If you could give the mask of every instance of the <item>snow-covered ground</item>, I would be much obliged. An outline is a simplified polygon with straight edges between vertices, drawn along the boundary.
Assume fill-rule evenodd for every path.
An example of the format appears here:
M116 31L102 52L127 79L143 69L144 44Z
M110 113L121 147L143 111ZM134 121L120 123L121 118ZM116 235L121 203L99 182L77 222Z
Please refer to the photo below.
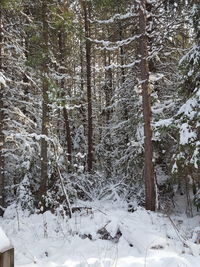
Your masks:
M10 241L0 226L0 252L4 251L9 248L11 244L10 245Z
M196 267L200 266L200 245L198 244L198 236L200 232L200 217L187 218L186 216L174 217L176 216L168 217L158 213L148 212L143 209L139 208L134 213L129 213L125 204L121 203L100 203L82 203L78 205L92 207L92 209L83 209L79 212L74 213L71 220L64 218L60 215L55 216L48 211L44 214L28 216L13 206L7 209L3 218L0 219L0 224L10 239L15 248L15 267L83 267L85 266L102 267L114 266L121 267ZM101 240L103 236L112 240Z

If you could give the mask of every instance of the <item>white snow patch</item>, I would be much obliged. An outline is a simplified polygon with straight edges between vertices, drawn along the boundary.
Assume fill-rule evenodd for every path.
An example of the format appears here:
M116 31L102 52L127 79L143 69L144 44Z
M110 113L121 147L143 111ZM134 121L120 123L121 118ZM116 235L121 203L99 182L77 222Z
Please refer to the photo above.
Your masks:
M155 127L168 127L171 123L172 125L172 120L173 122L172 118L168 118L170 119L163 119L156 122L154 124Z
M195 139L196 137L196 133L190 129L190 127L187 123L183 123L180 127L180 144L183 145L188 144L189 140Z
M6 81L5 77L1 71L0 73L0 84L2 84L5 88L6 86Z
M192 120L194 117L197 111L195 109L199 108L200 94L200 88L199 88L192 97L188 99L186 103L183 105L182 105L177 114L178 115L183 115L183 114L188 117L188 118Z
M11 246L10 242L8 238L1 227L0 228L0 252L2 252L9 248Z
M199 252L199 245L195 244L193 239L191 239L191 233L199 223L199 219L196 218L192 219L182 218L182 225L178 224L179 218L173 218L174 222L179 230L179 234L175 228L174 228L169 219L161 214L146 211L140 207L133 213L128 213L126 204L120 203L97 202L95 203L79 203L80 206L88 206L92 208L91 212L85 211L74 213L72 219L64 218L60 215L55 216L49 212L42 214L28 216L20 210L13 206L9 207L5 212L4 219L0 218L0 222L2 226L6 231L14 244L15 250L15 267L84 267L88 266L99 267L106 267L110 266L123 267L160 267L164 266L177 267L188 267L199 266L200 259ZM118 242L114 242L100 239L101 235L97 231L103 227L114 237L119 229L122 234ZM188 243L188 248L180 241L180 236L184 236ZM93 239L88 238L89 233Z

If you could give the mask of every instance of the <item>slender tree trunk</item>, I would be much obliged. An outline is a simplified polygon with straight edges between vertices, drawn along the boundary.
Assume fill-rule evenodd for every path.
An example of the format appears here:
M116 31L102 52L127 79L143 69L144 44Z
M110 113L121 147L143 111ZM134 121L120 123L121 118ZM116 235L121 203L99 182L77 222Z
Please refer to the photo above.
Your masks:
M113 94L112 90L113 86L112 75L112 69L107 69L109 70L105 70L105 92L106 108L107 108L106 113L106 123L108 124L110 120L111 112L110 108L109 107L111 104L112 94ZM110 50L109 52L105 51L104 58L104 64L105 68L111 64Z
M112 114L111 109L112 93L113 95L112 89L113 85L112 84L112 71L113 70L109 69L108 70L105 68L111 64L110 51L105 51L104 53L104 57L105 77L105 89L104 87L105 95L105 100L106 104L105 117L106 118L105 125L107 129L106 132L106 136L105 140L106 150L107 150L109 155L112 152L112 145L111 134L111 130L109 127L111 116ZM107 178L111 177L112 171L112 161L110 157L111 156L107 156L109 157L106 157L106 163L104 167L105 167L105 174Z
M42 75L43 75L42 80L42 135L48 136L49 113L48 110L48 76L47 78L48 72L48 43L49 39L48 32L47 8L47 0L43 0L42 7L43 22L42 20L43 27L43 54ZM46 139L42 137L41 142L41 182L39 192L39 196L40 198L45 194L47 190L48 172L48 154L47 156L48 148L48 144Z
M139 17L139 25L141 37L140 40L140 49L141 61L140 65L141 71L142 89L143 107L144 125L144 129L145 161L145 169L144 174L145 178L146 198L146 209L154 211L156 207L155 185L154 168L152 159L153 159L152 137L151 120L151 102L149 86L149 70L147 56L148 58L148 51L146 29L146 0L141 0L140 6Z
M4 173L4 153L3 151L5 139L3 132L3 121L4 119L3 106L4 108L3 99L4 86L1 82L0 84L0 216L4 215L3 214L3 209L2 211L1 207L3 207L5 203L4 198L4 184L5 178ZM0 72L2 72L3 68L3 31L2 12L2 8L0 3Z
M66 132L67 151L67 155L69 163L73 162L72 161L72 144L71 131L70 127L68 111L65 106L65 101L63 100L63 114L65 126ZM65 72L64 68L65 56L64 50L65 46L65 39L64 32L63 28L60 29L59 38L59 45L60 55L61 73L64 74ZM64 77L61 81L61 88L62 92L61 93L63 98L64 98L65 94L65 80Z
M125 63L124 57L125 55L125 51L123 46L124 45L120 46L120 63L122 67L121 68L121 79L122 85L125 81L125 68L123 67ZM118 25L119 31L119 40L122 41L123 39L123 30L122 25L120 20Z
M120 56L121 72L121 84L123 85L125 81L125 68L123 67L125 64L125 49L123 45L121 46L120 47ZM120 20L118 25L119 31L119 40L122 41L124 37L123 30L123 26ZM128 110L126 106L124 108L124 118L127 122L129 118L128 114ZM126 133L125 138L125 144L128 144L129 142L129 138L128 133ZM120 10L118 7L118 12L120 12Z
M80 58L81 72L81 92L83 92L84 88L84 68L83 65L84 67L83 56L83 44L81 39L80 41Z
M93 167L93 127L92 108L92 97L91 78L91 41L87 38L90 38L90 21L89 23L90 15L90 4L87 5L85 1L82 1L84 13L85 30L86 44L86 66L87 86L87 90L88 110L88 149L87 164L87 168L88 172L91 172Z
M69 121L68 112L65 106L63 109L64 122L65 122L66 133L67 147L68 160L70 164L72 161L72 145L71 132L70 125Z

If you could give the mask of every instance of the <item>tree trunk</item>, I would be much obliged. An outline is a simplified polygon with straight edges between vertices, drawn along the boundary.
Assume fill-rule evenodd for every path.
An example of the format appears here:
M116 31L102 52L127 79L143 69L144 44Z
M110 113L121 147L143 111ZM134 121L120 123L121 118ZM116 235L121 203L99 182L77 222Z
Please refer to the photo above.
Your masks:
M87 168L88 172L91 172L93 167L93 127L92 108L92 97L91 78L91 41L87 38L90 38L90 21L89 23L90 15L90 4L86 5L86 1L82 1L84 14L85 29L86 45L86 66L87 86L87 90L88 110L88 149L87 164Z
M146 209L154 211L156 207L155 183L153 160L152 135L151 122L151 102L149 86L149 69L147 57L148 57L148 51L146 29L146 0L141 0L140 8L139 13L139 27L141 36L140 41L140 49L141 61L140 66L141 70L142 92L143 106L144 126L144 130L145 162L145 171L144 169L146 196Z
M120 47L120 56L121 72L121 83L123 84L125 81L125 68L123 67L125 63L124 56L125 58L125 52L124 47L122 44ZM118 25L119 33L119 40L122 41L123 39L123 29L121 21L120 20Z
M113 86L112 82L112 70L110 69L106 69L107 66L111 65L111 62L110 51L105 51L104 54L104 58L105 78L105 84L104 88L105 96L105 127L107 128L106 133L106 137L104 140L106 148L107 152L108 152L109 156L106 157L106 160L104 168L105 168L105 172L106 178L110 178L112 174L112 161L110 157L110 155L112 151L112 147L111 130L109 126L112 113L111 108L113 92L112 90ZM102 141L104 141L103 140L99 140Z
M81 74L81 92L83 92L84 88L84 68L83 65L84 67L83 56L83 44L81 39L80 41L80 60Z
M70 164L71 164L72 160L72 142L70 125L69 120L68 111L65 106L65 100L63 100L63 114L65 126L66 132L67 151L67 157ZM65 74L65 69L63 68L64 66L65 60L64 62L65 56L64 50L65 46L65 39L64 32L63 28L60 29L59 38L59 43L60 57L61 73L64 74ZM61 88L62 92L61 92L63 99L65 95L65 80L64 77L61 81Z
M120 48L120 56L121 72L121 81L122 87L125 82L125 68L123 67L125 64L125 49L123 45L121 45ZM119 40L122 41L123 41L124 36L123 31L123 26L120 20L118 24L119 34ZM124 112L123 116L124 114L124 118L127 122L129 118L128 115L128 110L126 106L124 106ZM125 144L128 144L129 142L129 137L127 132L125 135ZM118 12L120 12L120 10L118 7Z
M47 9L47 0L43 0L42 7L43 22L42 20L43 28L43 48L42 46L43 53L42 74L42 127L42 135L46 136L47 138L48 134L49 115L48 108L48 76L47 78L48 72L48 43L49 39L48 32ZM45 194L47 190L48 172L48 154L47 156L48 149L48 145L47 141L44 136L41 140L41 182L39 192L39 196L40 198Z
M65 121L66 134L67 148L68 160L70 164L72 161L72 146L71 131L69 121L68 112L65 106L63 109L64 123Z
M0 84L0 216L4 215L3 214L3 210L1 208L2 207L4 206L4 182L5 178L4 173L4 153L3 151L5 139L3 132L3 124L4 117L3 108L4 106L3 101L4 93L3 95L4 90L4 86L1 82ZM0 72L3 72L3 27L2 16L2 12L1 3L0 6Z

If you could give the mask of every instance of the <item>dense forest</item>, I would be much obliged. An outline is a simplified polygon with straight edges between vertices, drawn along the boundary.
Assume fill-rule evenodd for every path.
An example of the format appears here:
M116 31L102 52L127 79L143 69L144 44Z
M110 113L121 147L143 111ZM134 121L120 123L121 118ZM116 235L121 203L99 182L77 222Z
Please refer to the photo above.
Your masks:
M184 195L187 200L185 209L187 214L191 216L193 203L198 208L200 204L200 18L200 8L199 1L169 0L87 0L1 0L0 13L0 175L0 197L1 215L9 205L14 203L31 212L49 210L54 211L60 207L71 217L77 200L123 199L129 203L129 208L133 210L136 205L144 206L149 210L163 210L173 208L173 198L175 194Z
M0 267L19 267L87 267L198 267L200 262L200 110L200 0L0 0Z

